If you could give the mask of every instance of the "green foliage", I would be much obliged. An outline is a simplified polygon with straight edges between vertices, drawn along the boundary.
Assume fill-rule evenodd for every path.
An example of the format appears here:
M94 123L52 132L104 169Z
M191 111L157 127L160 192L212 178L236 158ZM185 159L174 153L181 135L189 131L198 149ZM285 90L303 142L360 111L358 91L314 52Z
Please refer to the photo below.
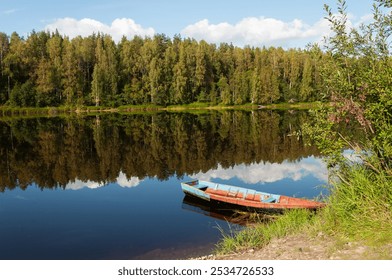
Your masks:
M171 39L162 34L158 34L151 38L141 38L137 36L130 40L123 38L117 45L108 35L96 34L84 38L78 37L71 40L57 33L33 32L25 39L14 33L9 37L5 33L0 33L0 104L10 103L11 89L28 81L34 88L32 99L37 101L32 106L86 106L90 105L101 106L118 106L130 104L151 104L163 106L179 104L186 104L198 101L229 105L239 105L251 102L255 104L269 104L292 99L300 101L321 100L316 93L321 81L318 77L318 66L323 55L315 56L306 51L294 49L286 51L281 48L240 48L223 43L218 46L202 41L198 42L192 39L182 39L178 36Z
M95 49L96 57L96 61L93 72L91 90L91 94L93 102L96 106L103 105L107 105L111 106L115 105L117 98L117 85L118 81L117 70L117 61L116 47L110 36L98 36L96 50Z
M321 229L339 237L363 241L380 245L390 243L392 239L392 168L392 109L391 104L392 96L391 79L392 75L391 44L391 27L392 17L390 0L379 0L374 3L373 22L356 29L348 29L347 24L348 18L345 0L338 0L338 14L334 14L330 8L326 5L327 18L330 22L333 35L327 39L327 52L320 70L324 90L331 99L331 106L314 112L314 122L306 128L308 134L329 157L332 174L332 187L328 205L319 216L319 225ZM358 161L352 162L343 157L342 150L348 148L354 151ZM340 131L352 132L354 127L360 127L362 138L350 137L350 134L343 137Z
M20 107L34 107L36 103L35 99L36 95L34 87L32 83L28 81L22 85L16 84L14 88L12 89L10 99L10 105Z
M344 238L348 238L358 240L364 240L375 244L392 241L392 179L390 175L385 172L379 164L378 159L368 161L366 165L349 163L341 166L338 173L338 180L334 185L332 194L329 199L328 206L319 217L323 221L322 228L325 231ZM368 167L371 163L371 168Z
M232 97L230 93L230 89L227 80L227 78L223 77L221 77L218 82L217 84L219 92L220 92L220 98L223 105L231 105L233 104L232 99Z
M328 204L317 216L309 217L303 213L289 212L272 223L244 230L234 235L225 235L223 240L218 246L219 252L224 253L251 247L261 247L274 237L281 237L310 226L346 240L364 241L373 245L391 244L392 236L392 113L392 79L391 40L392 6L390 0L378 0L374 3L373 22L358 29L349 29L346 2L342 0L338 0L338 14L334 14L328 6L324 6L333 34L327 41L327 53L315 61L323 64L314 72L321 81L322 98L331 98L331 105L314 111L313 122L306 125L304 130L307 136L318 144L321 151L329 156L332 186ZM283 66L283 76L286 81L282 87L286 98L291 97L292 89L299 88L300 96L306 97L309 92L309 71L312 65L305 58L302 74L302 84L298 84L300 62L292 52L286 52L289 58ZM263 79L257 79L262 72L260 68L255 70L252 95L260 99ZM352 148L358 158L353 162L346 159L342 154L344 148ZM318 56L317 48L313 47L307 57ZM359 129L363 137L350 137Z
M333 14L332 10L327 5L325 8L334 34L327 42L328 51L325 61L324 67L321 68L324 87L331 97L333 111L328 112L327 118L332 124L355 122L361 126L366 137L366 141L359 143L353 143L349 138L350 146L359 146L367 150L371 150L380 155L387 164L392 158L391 140L392 130L391 116L392 110L391 104L392 94L391 82L392 72L392 61L390 55L390 46L391 42L390 33L392 14L388 13L383 14L381 7L388 8L388 1L381 0L374 4L373 22L358 29L347 30L347 8L344 0L338 0L338 15ZM329 129L324 130L329 133Z

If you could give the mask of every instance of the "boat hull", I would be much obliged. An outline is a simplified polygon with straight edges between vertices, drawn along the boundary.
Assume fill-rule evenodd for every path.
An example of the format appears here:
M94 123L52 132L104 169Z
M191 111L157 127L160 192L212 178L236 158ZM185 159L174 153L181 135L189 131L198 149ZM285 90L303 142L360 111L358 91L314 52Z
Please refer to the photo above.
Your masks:
M325 206L325 204L320 202L304 199L256 191L254 190L221 184L212 183L207 181L196 180L191 182L181 183L182 189L186 194L207 201L221 202L233 205L236 205L244 207L262 209L298 209L302 208L309 209L316 209Z

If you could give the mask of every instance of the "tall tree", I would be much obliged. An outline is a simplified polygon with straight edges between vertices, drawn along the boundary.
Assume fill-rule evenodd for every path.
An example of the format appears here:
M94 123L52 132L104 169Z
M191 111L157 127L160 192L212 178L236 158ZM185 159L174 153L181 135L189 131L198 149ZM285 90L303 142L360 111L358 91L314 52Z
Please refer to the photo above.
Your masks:
M227 105L232 105L233 103L232 96L230 90L230 89L227 78L223 76L222 76L218 82L219 83L217 83L220 94L220 97L222 104Z
M96 56L95 56L97 41L97 37L94 33L93 35L83 38L79 36L73 39L71 43L75 46L75 50L77 59L78 67L80 67L82 72L81 78L82 80L82 86L83 98L85 103L89 103L90 98L92 77L93 72L96 60Z
M181 43L179 49L179 56L178 61L175 66L174 69L174 77L173 81L174 97L174 101L178 104L184 103L188 103L189 102L188 91L188 82L189 76L187 72L186 57L185 48L184 43Z
M28 73L27 68L24 62L25 52L25 42L15 31L11 35L10 40L9 51L4 61L5 67L4 71L7 76L7 91L8 99L12 98L11 97L11 93L15 85L19 85L25 83L28 79Z
M139 104L143 103L143 93L142 80L144 64L143 63L142 53L142 49L144 42L141 37L136 36L131 40L127 40L124 36L119 45L119 55L120 59L119 63L120 75L121 78L119 88L120 90L122 87L122 99L124 104Z
M309 101L312 93L312 73L313 71L311 62L310 58L306 55L305 54L304 59L302 73L299 96L300 101Z
M195 53L196 58L195 79L196 94L201 95L205 98L201 98L205 100L206 90L206 77L207 69L206 52L205 47L206 43L203 41L198 44L196 54Z
M65 104L70 105L75 105L75 103L79 105L83 105L83 72L80 63L78 63L78 58L76 52L75 45L66 37L63 42L63 52L61 80L63 91L65 98Z
M62 73L62 37L58 34L56 34L47 40L45 51L40 58L36 72L36 76L37 90L39 94L38 99L39 105L44 106L48 106L59 105L62 100L61 73Z
M152 104L165 105L169 102L169 93L168 89L166 85L167 83L165 75L166 74L165 69L164 61L166 49L170 43L170 39L163 35L159 34L154 36L154 40L152 42L152 58L150 62L149 69L149 73L150 95L151 99L150 101Z
M96 57L96 62L94 67L91 93L93 101L95 104L95 106L106 105L115 105L116 100L117 96L117 80L118 82L117 68L116 49L113 41L110 36L106 35L102 36L98 36L96 51L95 50Z

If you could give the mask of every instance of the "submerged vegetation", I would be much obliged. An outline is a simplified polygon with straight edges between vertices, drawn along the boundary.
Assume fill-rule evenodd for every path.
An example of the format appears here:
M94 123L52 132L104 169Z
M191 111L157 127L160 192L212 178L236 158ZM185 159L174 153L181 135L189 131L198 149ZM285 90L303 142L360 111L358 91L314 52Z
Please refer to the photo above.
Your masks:
M327 41L327 60L321 73L324 88L331 94L332 106L314 112L314 122L303 129L319 147L321 152L327 156L331 175L331 193L328 199L328 206L320 210L315 216L306 211L289 212L270 224L248 229L233 236L226 236L218 246L219 253L263 246L273 238L277 238L308 229L312 232L321 232L333 237L338 242L354 241L373 246L382 251L384 245L392 243L392 105L392 90L391 29L392 23L391 2L386 0L374 1L373 22L358 29L347 29L347 8L344 0L338 0L338 14L334 14L330 8L326 5L327 18L330 22L333 34ZM339 133L343 127L347 129L354 123L360 126L362 136L361 141ZM354 159L345 158L342 149L352 149ZM384 257L392 259L392 252L385 252Z

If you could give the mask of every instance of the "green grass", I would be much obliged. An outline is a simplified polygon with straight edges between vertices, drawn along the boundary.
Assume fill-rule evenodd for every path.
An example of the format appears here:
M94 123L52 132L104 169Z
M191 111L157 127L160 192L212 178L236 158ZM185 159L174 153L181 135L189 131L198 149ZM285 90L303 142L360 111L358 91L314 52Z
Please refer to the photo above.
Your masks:
M320 213L321 229L330 234L345 239L357 241L361 240L372 245L378 245L392 242L392 178L386 170L378 169L374 170L369 168L364 164L354 164L343 168L339 173L339 181L334 184L334 188L329 200L329 206ZM368 164L376 166L374 159L368 159L374 162Z
M274 238L280 238L296 232L313 223L314 216L314 212L307 210L297 209L295 210L287 211L284 215L278 216L273 221L266 223L260 223L254 226L249 227L244 230L237 232L232 231L228 233L221 231L223 236L222 240L218 243L216 252L219 254L224 254L251 248L259 248L264 246L270 242Z
M138 105L124 105L117 107L118 111L126 111L130 112L135 111L149 111L160 110L165 107L162 106L150 104L142 104Z
M322 105L327 105L326 103L318 102L303 102L293 103L289 103L285 102L287 103L283 103L271 104L263 105L262 108L267 109L287 110L294 110L292 109L300 110L304 110L317 109Z
M166 107L166 109L171 110L176 110L189 109L193 108L198 109L203 108L207 108L211 107L211 104L207 102L195 102L188 104L174 105L170 105Z

